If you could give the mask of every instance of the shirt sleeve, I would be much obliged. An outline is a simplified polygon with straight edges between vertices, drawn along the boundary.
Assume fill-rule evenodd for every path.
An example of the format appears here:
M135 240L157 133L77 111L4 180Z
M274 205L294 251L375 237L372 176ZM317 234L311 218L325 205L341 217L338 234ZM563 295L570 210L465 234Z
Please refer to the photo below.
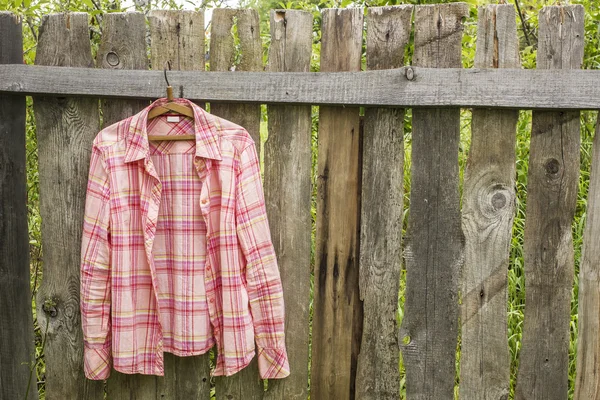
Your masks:
M87 379L98 380L109 378L112 363L111 348L111 339L110 298L111 294L110 279L110 240L109 187L108 176L101 151L94 145L92 150L86 196L83 227L81 254L81 299L80 303L84 344L84 370Z
M254 142L243 150L240 157L236 196L236 216L237 232L241 247L246 260L246 275L249 299L254 324L255 338L257 345L259 372L262 379L284 378L290 374L287 353L285 348L283 291L278 267L269 229L260 174L259 161Z

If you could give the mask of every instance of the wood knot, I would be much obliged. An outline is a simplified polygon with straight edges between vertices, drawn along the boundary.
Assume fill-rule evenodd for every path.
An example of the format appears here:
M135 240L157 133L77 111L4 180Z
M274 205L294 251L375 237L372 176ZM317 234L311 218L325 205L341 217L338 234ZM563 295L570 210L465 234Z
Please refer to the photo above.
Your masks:
M410 67L408 67L405 72L405 75L408 80L412 81L414 78L414 70Z
M550 159L545 163L545 167L546 173L550 175L554 175L558 173L560 169L560 165L559 161L553 158L551 159Z
M118 66L120 62L119 56L113 51L111 51L107 53L105 57L107 64L113 67Z
M505 207L507 200L506 201L506 196L502 193L498 192L493 195L492 198L491 202L494 208L497 209L501 209Z
M58 313L57 308L56 309L57 304L54 300L50 299L46 299L43 305L42 306L42 310L51 317L56 317Z

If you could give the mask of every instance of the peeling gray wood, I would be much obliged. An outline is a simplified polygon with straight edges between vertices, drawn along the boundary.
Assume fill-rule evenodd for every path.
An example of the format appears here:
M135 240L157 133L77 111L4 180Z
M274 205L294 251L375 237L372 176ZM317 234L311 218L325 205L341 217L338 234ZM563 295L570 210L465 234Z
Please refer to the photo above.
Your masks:
M47 340L45 348L46 376L46 399L103 399L103 382L85 379L83 368L83 340L82 336L79 298L80 290L80 262L82 225L92 140L99 131L99 100L94 98L34 97L33 101L37 130L40 190L40 211L42 218L42 241L44 250L43 279L37 295L37 319L43 335L47 331ZM40 30L35 63L41 65L93 67L89 36L88 13L61 13L44 16Z
M262 71L262 44L260 36L260 24L258 12L253 9L215 9L212 16L211 25L210 60L210 71ZM211 104L211 113L240 125L247 129L257 145L257 149L260 148L260 106L253 104ZM232 31L235 24L237 28L237 37L239 41L239 54L236 54L236 47L234 43L234 37ZM243 86L250 87L249 82L245 82ZM234 98L234 102L245 102ZM198 98L204 98L201 94ZM205 88L203 92L209 90Z
M364 121L361 210L360 265L359 281L360 297L363 301L364 317L361 350L359 355L356 383L356 399L398 399L400 395L398 325L396 320L402 253L401 245L402 239L404 151L404 109L395 108L366 108ZM368 69L398 68L404 64L405 49L410 37L413 5L386 7L369 7L367 13L367 46L366 60Z
M124 13L107 13L102 20L102 36L96 59L97 68L127 70L148 70L148 65L145 36L146 32L146 24L144 14L137 12L128 12ZM148 101L141 100L103 99L101 103L102 115L102 126L106 127L138 112L143 108L148 105Z
M25 96L2 94L0 98L0 305L2 311L0 315L0 398L33 400L38 398L36 372L30 376L35 360L31 304L27 199L25 144L26 105ZM23 48L22 25L20 17L8 12L0 12L0 64L19 64L23 62Z
M574 400L600 400L600 372L598 368L598 361L600 357L600 246L600 223L598 219L600 215L600 119L597 123L593 146L592 165L586 215L586 223L583 238L582 258L579 275L579 298L578 323L577 360Z
M600 109L600 70L546 70L454 68L438 69L414 66L391 70L378 70L358 72L307 72L303 73L257 72L221 72L173 71L169 74L169 80L182 86L185 97L216 103L270 103L418 107L487 107L517 109ZM25 65L0 66L0 92L34 95L48 95L154 99L165 95L163 71L90 70L75 68L56 68ZM409 68L412 80L406 78Z
M268 137L264 147L264 175L265 197L271 235L278 261L284 293L286 324L286 345L291 374L288 378L270 380L265 398L275 400L283 399L306 400L308 393L309 333L311 239L311 167L312 163L311 142L312 122L310 105L268 105ZM309 71L312 47L312 30L313 18L311 13L297 10L271 10L271 41L268 66L268 71Z
M407 274L404 317L400 331L401 347L406 370L407 394L408 399L450 399L454 398L455 360L459 312L458 297L459 276L463 262L464 239L461 227L459 188L458 148L460 137L460 109L413 109L413 123L410 208L405 255ZM468 14L468 6L463 2L442 5L416 6L415 11L415 61L419 66L440 68L461 66L462 19Z
M260 26L258 12L253 9L232 9L218 8L213 11L211 23L210 60L209 62L211 71L262 71L262 45L260 37ZM256 355L250 365L230 377L219 377L215 378L216 386L216 396L221 399L233 400L242 399L246 400L261 399L264 394L264 387L259 375ZM255 104L216 104L210 103L210 113L240 125L248 131L253 139L260 154L260 125L261 115L260 106ZM236 24L240 48L240 54L236 54L232 30ZM237 75L241 72L230 73L231 77ZM236 64L236 55L239 61Z
M465 237L465 264L463 270L462 293L462 324L460 368L460 397L464 399L508 400L510 385L510 361L507 326L507 279L510 247L516 200L515 189L515 146L518 111L508 110L474 109L472 120L472 136L463 189L462 227ZM520 66L514 5L489 5L479 8L475 65L479 68L516 68Z
M572 223L576 205L579 172L580 136L580 119L579 112L558 111L554 112L536 111L533 115L530 147L524 244L525 289L526 299L522 344L515 396L516 400L555 399L565 399L568 395L568 384L571 292L573 288L574 258ZM581 5L544 7L539 14L539 23L537 65L538 69L580 68L583 60L584 30L584 10Z
M355 107L337 108L321 106L319 111L316 249L314 280L311 374L311 399L349 399L354 396L357 360L360 349L362 326L362 304L359 298L358 281L359 236L360 232L361 140L359 109ZM350 71L359 71L361 67L363 20L363 8L348 8L344 9L327 9L323 11L321 59L321 71L345 70Z

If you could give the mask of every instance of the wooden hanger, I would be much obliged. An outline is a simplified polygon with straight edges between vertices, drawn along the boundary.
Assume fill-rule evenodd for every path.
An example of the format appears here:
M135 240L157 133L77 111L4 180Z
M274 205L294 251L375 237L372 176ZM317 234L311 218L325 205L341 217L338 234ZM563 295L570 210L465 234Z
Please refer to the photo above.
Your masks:
M164 71L164 75L167 86L167 98L168 102L160 106L156 106L148 112L148 120L150 120L166 113L176 113L194 119L194 114L193 110L189 105L185 105L173 102L173 90L168 81L165 66ZM148 135L148 140L153 141L171 141L194 140L196 135L190 134L187 135ZM168 60L167 62L170 70L170 63Z

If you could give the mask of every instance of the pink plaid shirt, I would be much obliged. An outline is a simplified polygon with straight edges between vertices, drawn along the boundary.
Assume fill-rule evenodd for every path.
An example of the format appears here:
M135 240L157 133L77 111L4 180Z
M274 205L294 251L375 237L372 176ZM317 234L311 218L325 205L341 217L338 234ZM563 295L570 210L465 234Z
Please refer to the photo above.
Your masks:
M218 351L214 375L231 375L248 365L257 351L261 378L283 378L290 374L284 339L284 308L281 282L268 225L255 143L244 128L210 114L189 100L174 99L193 108L195 120L181 117L179 122L169 122L164 115L147 122L149 109L168 101L162 97L138 113L101 130L93 142L83 226L81 272L81 310L84 341L84 370L88 379L106 379L112 367L119 372L164 375L163 351L182 356L205 354L215 343ZM195 141L148 142L147 133L173 135L194 133Z

